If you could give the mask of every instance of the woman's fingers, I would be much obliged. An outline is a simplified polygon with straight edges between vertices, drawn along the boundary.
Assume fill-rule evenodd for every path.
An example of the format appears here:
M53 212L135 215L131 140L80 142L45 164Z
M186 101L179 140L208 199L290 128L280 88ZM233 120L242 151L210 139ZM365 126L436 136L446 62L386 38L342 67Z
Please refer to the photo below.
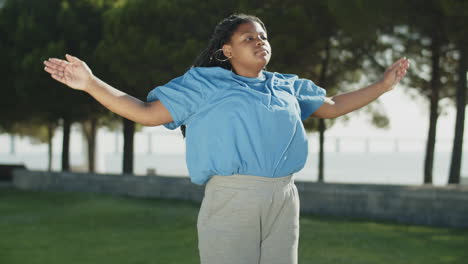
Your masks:
M64 70L57 68L50 67L46 65L44 69L47 72L53 76L58 77L54 79L61 78L62 78L64 74Z
M54 58L50 58L49 57L48 62L54 65L64 67L69 64L68 62L60 59Z
M408 58L404 57L398 60L386 69L383 79L384 81L387 85L389 90L393 89L393 88L406 74L410 64Z
M405 60L399 64L400 65L396 68L395 69L396 78L396 82L399 82L406 74L409 67L409 60L405 58Z
M45 66L44 70L49 73L52 74L54 74L58 71L50 67L46 66Z
M391 71L397 68L400 64L400 62L404 59L402 58L401 58L395 62L390 66L387 68L387 71Z
M395 73L397 78L401 79L406 73L408 68L409 68L409 61L406 57L400 59L391 66L388 69L389 72L391 72Z
M61 66L47 61L45 61L44 64L46 67L48 69L52 71L59 71L64 69L65 68Z
M48 60L44 61L45 66L44 70L50 74L52 78L62 83L66 84L65 72L69 63L63 60L62 60L55 58L49 58Z
M66 60L59 59L55 58L51 58L45 61L44 62L45 66L44 70L50 74L52 78L68 86L73 89L82 90L86 87L86 83L91 79L92 74L91 70L87 67L86 63L73 56L66 54Z
M81 62L78 58L68 54L65 55L67 59L70 63L77 63Z
M54 79L66 85L68 85L64 74L56 72L57 73L53 73L52 72L51 77Z
M397 66L404 60L404 56L403 58L401 58L394 62L390 67L392 68Z
M407 61L409 61L405 58L407 57L403 57L398 60L387 69L390 71L391 71L400 67L406 65Z
M398 68L398 74L403 77L406 73L409 67L409 61L410 60L406 59L402 62L401 62Z
M65 62L61 60L57 59L50 59L46 61L43 61L47 68L57 71L64 71L68 63Z

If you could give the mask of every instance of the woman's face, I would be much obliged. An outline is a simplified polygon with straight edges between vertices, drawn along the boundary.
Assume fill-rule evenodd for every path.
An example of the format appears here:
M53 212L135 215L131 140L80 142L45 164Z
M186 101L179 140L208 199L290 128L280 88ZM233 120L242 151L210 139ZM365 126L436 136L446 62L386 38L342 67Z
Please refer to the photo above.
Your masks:
M229 43L223 45L224 55L230 59L231 64L236 71L237 72L242 69L244 70L263 69L268 63L271 57L271 48L267 38L267 34L259 23L255 22L247 22L238 26L237 30L233 34Z

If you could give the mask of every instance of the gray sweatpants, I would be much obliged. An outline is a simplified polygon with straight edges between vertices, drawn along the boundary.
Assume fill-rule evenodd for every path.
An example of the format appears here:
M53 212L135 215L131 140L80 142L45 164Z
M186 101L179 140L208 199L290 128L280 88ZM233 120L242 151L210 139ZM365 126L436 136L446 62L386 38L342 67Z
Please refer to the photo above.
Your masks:
M200 258L202 264L296 264L299 234L299 199L292 175L279 178L271 178L247 175L236 175L229 176L213 176L206 185L205 194L200 210L197 223Z

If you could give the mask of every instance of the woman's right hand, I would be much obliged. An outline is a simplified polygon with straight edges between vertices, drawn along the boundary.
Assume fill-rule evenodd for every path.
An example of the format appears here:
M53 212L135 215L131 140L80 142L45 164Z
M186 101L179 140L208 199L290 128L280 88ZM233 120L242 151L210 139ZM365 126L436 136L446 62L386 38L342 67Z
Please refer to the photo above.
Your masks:
M85 62L73 56L66 54L67 61L55 58L50 58L44 62L45 66L44 70L49 73L50 73L52 78L74 89L79 90L85 91L89 88L89 84L93 78L92 72Z

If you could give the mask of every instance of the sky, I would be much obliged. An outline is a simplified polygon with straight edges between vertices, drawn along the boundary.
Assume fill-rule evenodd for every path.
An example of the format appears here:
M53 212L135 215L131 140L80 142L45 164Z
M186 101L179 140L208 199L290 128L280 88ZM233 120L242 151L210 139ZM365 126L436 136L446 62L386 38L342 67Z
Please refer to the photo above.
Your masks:
M395 89L381 96L378 100L382 105L386 113L390 120L390 127L387 129L380 129L372 126L363 114L358 110L352 113L348 114L350 119L348 123L338 122L327 132L329 136L375 137L385 137L415 139L426 139L429 125L429 102L420 96L413 98L409 95L415 92L406 87L398 85ZM450 140L454 137L455 117L455 109L454 105L449 105L448 100L442 100L439 105L443 106L444 112L438 119L437 130L437 138L441 140ZM465 133L467 130L468 122L465 122ZM464 134L466 139L467 133Z

